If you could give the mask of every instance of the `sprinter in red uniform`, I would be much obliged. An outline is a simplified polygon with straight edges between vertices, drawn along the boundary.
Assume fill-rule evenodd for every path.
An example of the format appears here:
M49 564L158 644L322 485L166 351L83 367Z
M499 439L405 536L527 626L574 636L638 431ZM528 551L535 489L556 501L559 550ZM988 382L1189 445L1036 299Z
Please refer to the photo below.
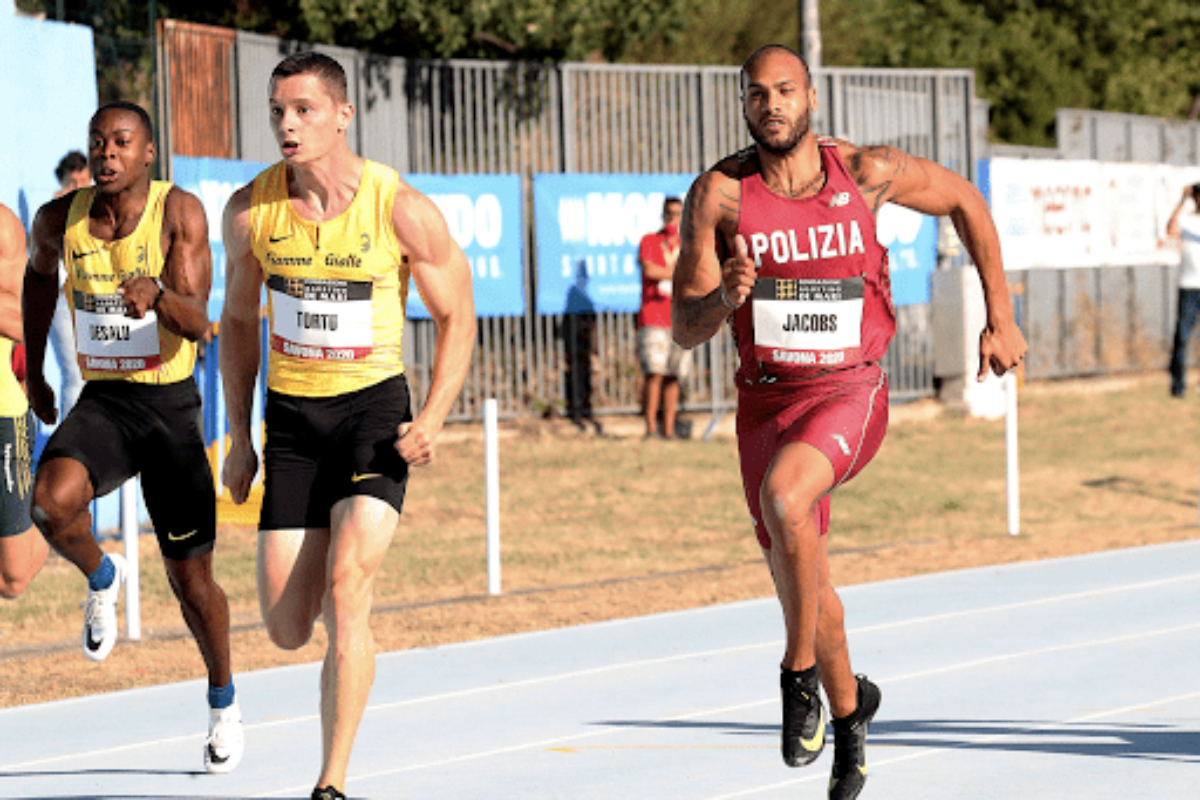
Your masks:
M851 671L840 600L829 582L827 544L830 491L857 474L878 450L887 426L887 379L879 364L895 331L886 251L875 239L875 216L886 201L928 214L949 215L978 268L987 306L987 325L980 337L981 381L989 369L1000 376L1021 362L1027 346L1014 321L996 230L983 197L968 181L934 163L888 147L862 147L816 137L809 125L817 100L804 59L786 47L771 44L750 55L742 70L743 112L755 145L723 160L696 180L685 203L681 253L674 277L673 336L682 347L692 348L708 340L730 318L739 352L737 435L746 497L783 609L788 639L781 667L783 760L790 766L803 766L817 759L825 742L825 713L819 697L818 680L824 685L833 716L835 751L829 795L833 800L853 800L866 781L865 739L882 695L877 686Z

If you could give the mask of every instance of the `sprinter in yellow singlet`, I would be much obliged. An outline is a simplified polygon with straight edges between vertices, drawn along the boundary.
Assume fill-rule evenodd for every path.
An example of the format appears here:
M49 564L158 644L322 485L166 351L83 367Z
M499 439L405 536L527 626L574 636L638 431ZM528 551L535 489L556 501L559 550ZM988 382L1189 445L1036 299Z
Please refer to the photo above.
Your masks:
M329 641L321 682L323 759L313 799L343 799L348 759L374 677L374 643L369 626L373 581L398 525L409 468L432 462L435 442L466 376L476 331L469 266L436 207L389 168L352 154L345 133L354 115L342 66L329 57L307 51L284 59L271 74L270 121L284 158L234 195L225 211L224 238L228 258L226 300L220 328L221 365L232 441L222 478L237 503L244 502L259 464L251 439L250 410L260 357L259 296L265 286L270 321L264 496L259 528L258 581L261 609L271 640L284 649L298 649L310 639L316 619L323 615ZM407 287L410 274L438 327L433 377L425 407L412 419L401 353Z
M90 502L139 474L168 578L208 670L210 723L204 750L205 769L216 774L233 770L244 752L241 719L232 681L227 598L213 577L212 557L216 533L215 488L203 438L200 395L193 379L197 340L207 332L206 304L211 280L207 222L198 199L169 183L150 180L155 154L150 117L136 104L120 102L102 106L90 120L87 157L95 186L79 189L43 205L34 222L32 250L25 277L25 333L28 355L28 392L33 411L47 424L56 420L54 393L42 376L47 336L58 298L58 264L61 257L67 273L64 291L74 322L78 356L86 384L79 398L50 439L40 458L33 494L32 519L53 547L89 579L82 648L93 661L106 659L117 638L116 605L126 571L122 556L101 551L91 533Z
M13 344L23 340L21 305L22 276L26 257L24 229L15 214L4 205L0 205L0 463L0 597L13 600L20 595L42 568L49 549L45 539L33 526L30 516L32 489L32 455L34 440L34 423L23 391L12 369Z

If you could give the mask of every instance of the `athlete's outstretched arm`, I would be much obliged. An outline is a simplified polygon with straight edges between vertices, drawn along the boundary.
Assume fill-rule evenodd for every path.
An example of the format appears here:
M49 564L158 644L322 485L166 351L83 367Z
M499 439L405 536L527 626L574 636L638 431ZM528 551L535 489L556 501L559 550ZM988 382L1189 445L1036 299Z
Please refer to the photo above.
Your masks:
M403 183L398 190L393 212L393 225L403 251L408 255L413 279L437 327L437 332L431 386L425 404L412 423L401 426L397 449L409 464L416 466L428 464L433 460L435 441L461 389L468 371L476 334L476 327L470 267L464 254L451 237L440 211L428 198Z
M998 233L986 202L977 189L963 177L935 163L886 146L860 148L841 142L839 146L845 162L874 214L887 201L930 215L949 217L975 264L983 286L988 322L980 337L980 368L977 378L982 381L989 369L999 376L1017 366L1027 352L1027 344L1015 321L1003 267Z
M702 174L693 184L685 200L681 230L681 248L673 278L672 323L673 338L682 347L690 349L702 344L716 334L731 312L742 305L752 290L756 274L755 264L747 256L744 242L735 247L733 257L722 262L718 255L719 237L723 236L721 224L736 220L739 199L737 181L715 170Z
M27 258L24 229L16 215L4 205L0 205L0 335L18 343L24 340L21 310L21 300L24 266Z
M160 298L158 287L151 278L143 277L127 280L117 290L125 299L127 315L141 319L151 308L155 311L159 322L169 331L192 341L202 339L208 331L207 302L211 286L211 272L212 264L207 221L202 205L195 196L174 186L167 195L164 208L164 232L167 239L166 260L159 278L164 286Z
M25 273L22 298L24 340L26 349L26 390L32 410L43 423L52 424L57 421L57 409L54 390L45 381L43 370L47 338L56 305L59 299L58 266L61 256L70 196L48 202L41 207L35 217L30 239L31 249Z
M229 488L234 502L239 504L245 501L258 467L258 459L251 436L251 409L261 356L260 335L260 299L262 283L261 268L251 249L249 222L251 186L245 186L233 195L226 207L223 217L223 240L227 255L226 280L226 296L219 329L220 366L231 439L231 448L223 466L222 483Z

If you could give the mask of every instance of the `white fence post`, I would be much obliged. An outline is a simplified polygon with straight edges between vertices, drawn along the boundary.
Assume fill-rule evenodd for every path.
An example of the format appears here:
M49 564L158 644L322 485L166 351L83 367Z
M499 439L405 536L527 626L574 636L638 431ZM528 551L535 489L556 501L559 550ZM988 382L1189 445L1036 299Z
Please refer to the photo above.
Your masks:
M216 492L219 499L224 489L221 482L226 453L226 438L225 434L226 422L226 410L224 401L221 381L217 380L217 385L210 390L211 402L216 404L215 457L215 474Z
M1018 535L1020 530L1019 491L1017 400L1017 379L1014 371L1009 371L1004 378L1006 398L1005 428L1006 440L1006 469L1008 533L1013 536Z
M119 488L120 527L124 545L124 553L128 569L125 592L127 637L131 640L140 640L140 602L139 531L137 508L137 479L130 479Z
M484 403L484 416L486 511L486 542L488 591L490 595L499 595L501 590L499 479L498 427L497 421L498 415L497 400L489 397Z

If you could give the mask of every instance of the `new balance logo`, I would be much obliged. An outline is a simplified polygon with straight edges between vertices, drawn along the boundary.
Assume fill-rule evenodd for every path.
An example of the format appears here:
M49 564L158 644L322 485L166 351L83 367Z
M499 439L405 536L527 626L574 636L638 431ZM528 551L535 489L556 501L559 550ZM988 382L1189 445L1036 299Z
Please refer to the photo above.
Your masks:
M836 194L831 200L829 208L835 208L848 205L850 201L850 192L842 192Z

